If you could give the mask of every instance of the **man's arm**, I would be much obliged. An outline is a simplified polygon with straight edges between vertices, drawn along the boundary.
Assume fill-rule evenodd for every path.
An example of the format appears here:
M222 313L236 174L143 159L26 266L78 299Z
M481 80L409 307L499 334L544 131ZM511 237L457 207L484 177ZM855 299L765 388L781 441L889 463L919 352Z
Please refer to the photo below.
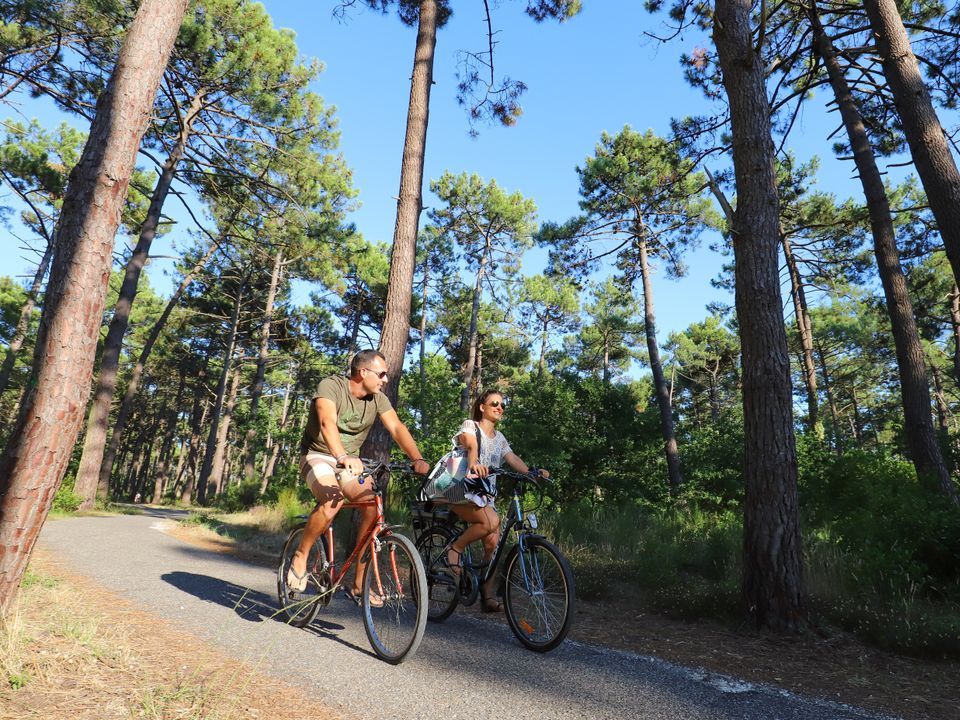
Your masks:
M399 447L403 450L410 460L413 471L419 474L425 474L429 472L430 466L422 457L412 436L393 408L379 415L385 427Z

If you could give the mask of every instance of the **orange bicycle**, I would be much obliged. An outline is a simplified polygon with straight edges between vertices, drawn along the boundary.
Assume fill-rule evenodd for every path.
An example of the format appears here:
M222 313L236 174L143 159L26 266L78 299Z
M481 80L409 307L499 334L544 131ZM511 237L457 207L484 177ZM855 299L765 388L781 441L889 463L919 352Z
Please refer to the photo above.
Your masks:
M394 531L396 527L386 523L383 510L382 481L393 471L411 472L409 465L384 463L363 458L364 468L360 481L370 478L373 483L373 497L369 500L344 503L344 507L376 506L377 519L343 563L336 563L334 551L334 534L332 525L314 544L308 555L306 588L299 592L287 587L287 574L292 557L299 546L307 517L290 531L280 558L277 578L280 607L291 625L302 627L308 625L322 608L327 606L350 568L363 553L367 560L360 598L354 598L361 607L365 631L375 653L389 663L398 664L416 652L422 640L427 620L427 582L422 560L412 541Z

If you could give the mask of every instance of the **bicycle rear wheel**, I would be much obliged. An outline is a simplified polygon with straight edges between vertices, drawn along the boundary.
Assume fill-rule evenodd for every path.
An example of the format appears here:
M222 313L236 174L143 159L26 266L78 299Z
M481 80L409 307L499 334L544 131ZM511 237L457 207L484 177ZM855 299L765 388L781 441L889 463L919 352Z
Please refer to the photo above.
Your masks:
M446 558L449 545L456 536L456 532L446 526L434 525L427 528L421 533L416 546L425 568L427 583L427 595L428 619L433 622L443 622L455 611L459 601L457 582L449 575L441 570L446 567Z
M362 604L364 628L375 653L382 659L393 664L398 664L414 653L421 643L427 620L427 583L421 559L411 540L401 535L390 534L379 539L379 550L370 549L371 558L364 573Z
M299 547L305 527L301 525L293 530L288 537L280 557L277 574L278 597L282 615L286 617L288 623L297 627L305 627L316 617L324 600L329 600L329 589L325 585L326 574L323 570L326 553L326 540L322 535L313 545L307 558L307 585L303 591L295 591L287 585L287 577L292 557Z
M568 634L573 614L574 594L573 577L566 560L555 546L543 538L535 536L522 536L519 544L513 548L506 561L504 603L509 626L521 643L531 650L545 652L557 647Z

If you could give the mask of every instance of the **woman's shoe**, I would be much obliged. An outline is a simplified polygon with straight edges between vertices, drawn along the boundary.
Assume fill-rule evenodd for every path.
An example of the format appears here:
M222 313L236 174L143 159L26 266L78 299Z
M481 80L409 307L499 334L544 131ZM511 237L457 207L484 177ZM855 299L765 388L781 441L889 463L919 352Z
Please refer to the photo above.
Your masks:
M447 556L443 562L440 572L448 575L455 580L459 580L461 573L461 569L460 564L462 555L462 551L457 550L452 546L448 549ZM453 558L451 561L451 554Z
M486 595L482 595L482 612L489 613L501 612L503 609L503 604L495 597Z

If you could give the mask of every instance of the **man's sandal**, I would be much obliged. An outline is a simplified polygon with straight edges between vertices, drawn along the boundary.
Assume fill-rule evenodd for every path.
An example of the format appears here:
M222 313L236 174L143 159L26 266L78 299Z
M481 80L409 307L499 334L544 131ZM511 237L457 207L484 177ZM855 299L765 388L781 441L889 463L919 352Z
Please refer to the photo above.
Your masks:
M309 574L306 568L302 574L296 572L291 563L288 569L286 581L288 590L295 592L303 592L307 586L307 577Z
M369 603L372 608L380 608L384 606L384 601L382 598L371 591L369 598L370 602ZM348 597L360 607L362 604L362 599L360 594L354 593L352 589L347 589L345 592Z

